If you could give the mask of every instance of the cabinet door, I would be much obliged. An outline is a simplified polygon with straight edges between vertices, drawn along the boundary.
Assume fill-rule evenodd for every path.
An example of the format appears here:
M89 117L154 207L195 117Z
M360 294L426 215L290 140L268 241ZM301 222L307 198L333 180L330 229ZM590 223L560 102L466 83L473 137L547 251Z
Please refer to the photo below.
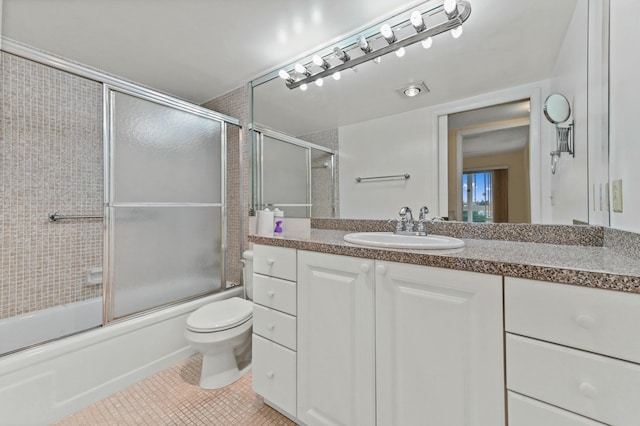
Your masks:
M505 397L503 352L502 277L483 274L377 261L376 266L376 331L377 415L379 426L396 425L447 426L478 425L505 425Z
M375 378L374 280L373 261L349 257L302 251L298 251L298 344L297 349L298 371L298 404L297 417L306 425L375 425Z

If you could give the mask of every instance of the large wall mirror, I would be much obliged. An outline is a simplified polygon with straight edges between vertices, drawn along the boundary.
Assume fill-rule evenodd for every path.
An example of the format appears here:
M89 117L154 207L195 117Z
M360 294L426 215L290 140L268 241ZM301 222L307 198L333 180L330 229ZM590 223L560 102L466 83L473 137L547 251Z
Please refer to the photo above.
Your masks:
M527 2L504 0L470 0L472 14L464 24L464 33L457 39L446 33L436 36L428 49L417 43L408 47L403 58L387 53L378 64L371 60L343 73L339 81L327 78L322 88L311 84L307 90L289 89L275 71L252 83L253 126L284 135L285 142L322 149L319 161L312 161L309 153L289 160L280 158L272 164L259 154L260 131L254 135L252 209L281 204L286 216L380 219L395 217L400 206L428 206L433 214L455 220L483 222L575 223L608 224L608 212L602 206L601 182L607 182L607 160L600 155L607 152L607 42L604 0L543 0ZM560 93L570 101L574 123L575 158L567 155L556 158L556 174L551 174L551 153L555 148L555 127L544 118L542 104L550 93ZM307 206L286 206L288 193L278 194L277 188L288 188L293 181L307 185ZM331 176L313 189L315 169ZM285 182L260 180L263 175L278 176ZM321 56L329 55L334 44L322 47ZM267 173L269 167L280 167L277 173ZM443 2L422 3L429 7ZM271 197L267 200L261 195L266 191ZM311 63L310 56L299 59Z

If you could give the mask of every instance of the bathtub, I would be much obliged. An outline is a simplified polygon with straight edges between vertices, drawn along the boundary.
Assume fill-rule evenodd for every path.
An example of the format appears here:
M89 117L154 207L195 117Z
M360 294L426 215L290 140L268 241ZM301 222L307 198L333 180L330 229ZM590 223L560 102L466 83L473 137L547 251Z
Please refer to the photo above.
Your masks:
M89 300L71 303L41 310L0 320L0 355L37 344L100 326L102 322L102 298L94 298Z
M155 311L106 326L100 327L0 357L0 424L50 424L174 364L183 360L195 353L183 336L187 316L196 309L210 302L242 295L242 287L235 287L219 293Z

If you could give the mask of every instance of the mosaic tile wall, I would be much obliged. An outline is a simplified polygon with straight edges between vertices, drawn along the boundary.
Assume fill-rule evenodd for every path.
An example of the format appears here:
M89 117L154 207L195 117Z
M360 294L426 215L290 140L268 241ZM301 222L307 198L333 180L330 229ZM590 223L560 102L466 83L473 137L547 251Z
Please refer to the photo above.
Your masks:
M98 83L5 53L0 52L0 276L0 319L102 295L101 286L85 286L86 269L102 266L103 225L101 220L78 220L49 223L46 215L56 212L63 214L102 214L103 193L102 122L102 88Z
M241 282L242 267L240 261L243 248L248 248L248 215L250 163L250 141L247 126L249 122L248 89L244 86L217 98L207 102L202 106L232 117L240 119L243 127L240 141L238 129L234 126L229 126L227 134L227 255L226 263L227 280L237 283ZM241 168L244 162L245 168Z
M339 185L337 185L339 174L339 154L334 155L335 167L335 186L334 191L331 190L332 186L330 168L325 167L330 157L326 153L316 150L312 150L312 202L313 204L311 217L318 218L328 218L339 217ZM338 129L336 128L305 135L298 138L333 150L339 152L339 138ZM335 206L335 210L331 207Z

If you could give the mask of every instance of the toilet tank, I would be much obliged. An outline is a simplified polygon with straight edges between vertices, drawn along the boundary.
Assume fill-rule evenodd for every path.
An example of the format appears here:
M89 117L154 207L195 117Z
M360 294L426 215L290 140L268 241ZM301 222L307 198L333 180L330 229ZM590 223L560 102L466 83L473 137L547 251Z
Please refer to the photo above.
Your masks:
M243 275L243 283L245 287L246 295L248 300L253 300L253 251L249 250L244 251L242 255L244 260Z

